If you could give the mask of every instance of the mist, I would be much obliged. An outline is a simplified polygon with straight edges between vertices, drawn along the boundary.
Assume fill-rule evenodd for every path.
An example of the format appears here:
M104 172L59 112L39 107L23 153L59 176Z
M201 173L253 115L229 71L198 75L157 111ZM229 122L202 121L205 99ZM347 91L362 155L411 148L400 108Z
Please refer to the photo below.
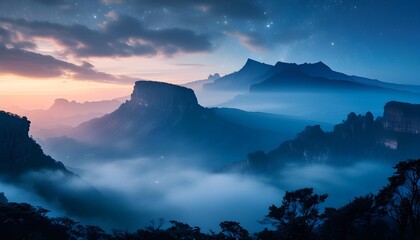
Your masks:
M345 204L350 202L354 197L371 193L377 193L379 189L386 185L388 177L392 176L393 170L393 164L385 162L371 161L367 160L356 162L350 165L338 166L323 164L308 165L304 166L298 165L291 165L279 171L275 185L289 191L306 187L312 187L317 193L322 194L327 193L329 196L325 205L329 207L340 207Z
M219 230L218 224L222 221L236 221L251 232L255 232L269 226L258 223L268 214L269 205L280 205L285 191L291 191L305 187L313 187L317 194L329 193L329 197L322 207L339 207L351 201L354 197L370 193L375 193L386 184L387 179L393 172L392 165L371 161L358 162L348 166L314 165L303 166L292 165L280 170L276 177L270 179L235 173L221 173L208 171L203 169L142 158L137 159L90 163L80 166L78 172L82 178L91 184L111 201L110 206L124 206L132 212L124 219L118 219L115 226L124 227L133 230L151 225L151 222L163 217L167 222L174 220L201 227L204 231ZM110 223L95 222L96 224L107 227Z

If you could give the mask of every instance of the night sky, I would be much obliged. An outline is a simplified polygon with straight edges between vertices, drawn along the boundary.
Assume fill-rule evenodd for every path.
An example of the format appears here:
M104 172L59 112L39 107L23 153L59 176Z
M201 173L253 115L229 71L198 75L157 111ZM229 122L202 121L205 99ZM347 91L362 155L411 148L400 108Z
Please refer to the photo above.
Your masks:
M4 90L0 94L25 94L21 87L33 83L38 95L42 95L41 89L50 86L50 96L54 88L63 88L58 84L72 82L68 90L97 89L119 86L123 89L137 79L146 79L182 83L205 78L216 71L223 75L238 70L249 57L270 64L280 61L301 63L322 61L335 70L346 73L378 79L390 82L420 84L420 1L394 1L382 0L372 1L328 0L324 1L276 0L258 1L246 0L85 0L0 0L0 78Z

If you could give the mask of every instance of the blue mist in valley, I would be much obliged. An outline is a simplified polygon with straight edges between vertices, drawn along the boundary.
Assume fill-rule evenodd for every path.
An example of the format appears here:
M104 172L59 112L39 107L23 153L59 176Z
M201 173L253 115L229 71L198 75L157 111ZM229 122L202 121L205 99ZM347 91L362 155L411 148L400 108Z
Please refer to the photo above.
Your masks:
M60 96L47 109L10 108L11 103L0 103L0 239L78 239L87 240L188 239L239 240L260 239L420 239L420 99L418 43L420 39L418 28L420 4L410 1L402 3L371 1L281 1L227 0L137 1L119 0L77 1L5 0L0 2L0 82L7 90L20 85L23 89L28 81L73 82L88 86L131 87L131 94L114 98L81 102ZM77 90L52 88L47 90L57 95ZM194 77L212 72L207 78L186 83ZM12 98L9 94L0 89L0 100Z

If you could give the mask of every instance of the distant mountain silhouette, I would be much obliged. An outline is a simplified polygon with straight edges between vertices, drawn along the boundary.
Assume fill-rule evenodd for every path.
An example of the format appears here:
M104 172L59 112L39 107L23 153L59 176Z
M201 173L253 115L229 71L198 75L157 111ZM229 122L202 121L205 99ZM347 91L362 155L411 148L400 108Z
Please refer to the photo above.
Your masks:
M48 149L58 152L65 156L75 154L74 149L79 149L80 156L91 155L97 158L124 157L133 156L196 157L198 163L200 159L210 159L216 164L233 161L251 149L267 148L274 145L276 139L283 139L305 123L306 121L283 117L277 117L285 125L271 127L252 124L249 118L259 122L265 115L248 113L242 111L226 109L206 108L199 105L193 91L185 87L159 82L140 81L136 83L130 100L123 104L115 111L101 118L95 119L82 124L76 128L69 134L69 138L55 138L47 141ZM282 134L275 129L282 129Z
M234 90L248 90L250 85L257 83L254 79L263 74L269 70L274 66L266 64L250 59L248 59L246 63L239 71L229 74L217 79L212 83L205 84L203 87L206 91L207 90L229 91Z
M311 76L306 73L295 68L290 68L288 69L276 74L261 82L253 85L249 88L251 92L275 92L280 90L285 91L290 90L294 90L297 88L302 89L306 89L311 91L316 90L320 91L343 90L384 90L382 89L373 87L349 81L343 80L333 80L328 78L322 77L318 77ZM314 66L312 65L304 65L307 66Z
M90 102L88 101L81 103L74 101L69 101L66 99L56 99L54 103L47 111L53 114L57 117L61 117L61 118L74 116L81 115L85 115L94 113L99 114L103 114L111 112L116 109L121 105L121 102L117 100L110 100L94 101Z
M321 61L314 63L307 63L299 64L293 63L277 62L274 66L256 61L251 59L248 59L244 66L239 71L222 77L216 80L212 83L204 84L204 90L232 91L243 90L247 91L252 85L260 83L280 73L293 71L303 73L310 77L316 77L333 80L348 81L374 87L378 87L403 91L407 91L416 93L420 93L420 86L414 85L408 85L382 82L378 80L356 76L352 76L332 70L331 68Z
M213 83L215 80L220 78L221 77L218 72L214 74L210 74L207 79L202 80L198 80L186 83L181 85L182 86L189 88L193 90L197 93L197 92L202 90L204 85L207 84Z
M204 90L198 94L200 99L217 99L216 96L222 96L226 92L230 93L222 102L208 101L219 107L235 108L244 110L296 116L317 121L333 123L339 121L349 112L365 112L370 111L375 115L380 115L384 104L390 101L397 101L419 103L420 99L420 86L415 86L386 83L371 79L348 75L334 71L323 62L298 64L279 62L272 66L249 60L243 69L248 69L244 72L257 72L264 67L268 69L263 73L259 72L259 76L239 74L242 70L232 75L237 77L227 79L223 77L218 80L217 91L206 90L211 85L205 85ZM223 82L230 87L225 87L222 83ZM244 90L245 84L248 89Z
M18 113L27 117L32 121L31 134L39 138L45 139L46 138L60 135L71 127L75 127L81 123L95 118L100 117L117 109L123 102L118 100L109 100L86 102L81 103L74 101L70 101L66 99L56 99L51 107L45 110L23 110Z
M364 115L357 115L354 113L350 113L344 122L335 126L333 131L329 132L323 131L319 125L309 126L299 133L295 139L283 142L279 147L269 152L258 151L249 154L246 161L231 168L243 169L241 171L260 172L271 172L289 163L306 164L322 163L333 164L347 164L358 161L369 160L375 160L386 161L395 163L403 159L413 159L420 156L420 110L420 104L415 105L406 103L395 102L391 102L385 105L384 117L374 120L373 115L369 112Z

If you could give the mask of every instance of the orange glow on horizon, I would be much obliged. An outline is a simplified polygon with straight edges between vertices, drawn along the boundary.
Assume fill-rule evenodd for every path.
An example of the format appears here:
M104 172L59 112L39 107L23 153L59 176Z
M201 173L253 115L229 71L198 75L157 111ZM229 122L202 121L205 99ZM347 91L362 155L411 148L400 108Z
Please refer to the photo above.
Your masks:
M129 85L124 85L86 81L80 81L64 79L31 79L9 75L1 75L0 78L1 85L0 92L0 109L3 110L12 111L19 108L24 109L45 109L52 105L55 99L60 98L65 98L69 100L74 100L79 102L90 101L95 101L112 99L130 95L132 90L133 86Z

